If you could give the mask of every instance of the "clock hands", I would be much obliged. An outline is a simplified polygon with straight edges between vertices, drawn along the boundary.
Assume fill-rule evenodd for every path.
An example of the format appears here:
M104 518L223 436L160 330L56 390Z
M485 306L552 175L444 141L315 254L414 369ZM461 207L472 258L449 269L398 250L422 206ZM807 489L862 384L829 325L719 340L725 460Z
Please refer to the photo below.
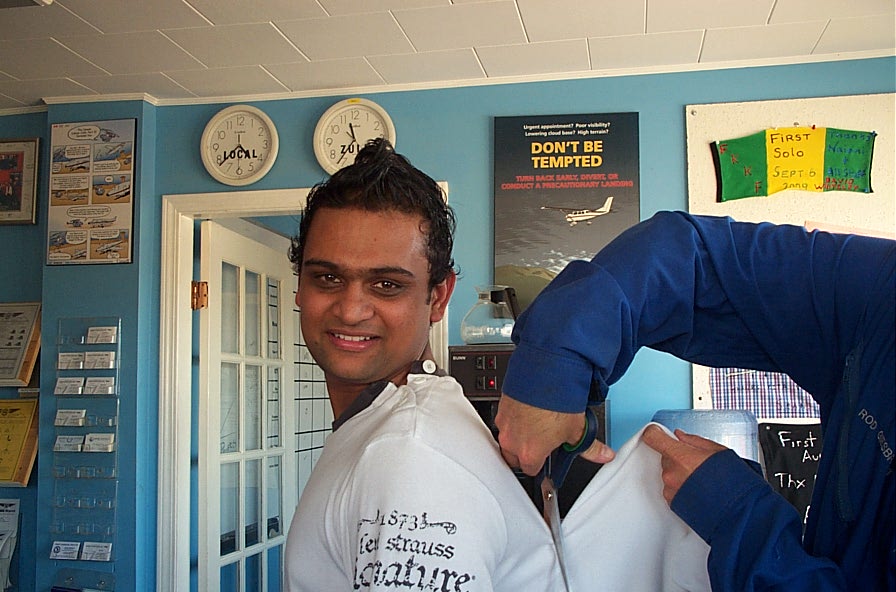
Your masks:
M342 144L340 158L336 161L339 165L347 155L355 152L353 146L357 146L360 151L360 145L356 138L354 125L349 122L348 127L349 131L347 133L351 139L350 144Z
M237 143L235 147L229 151L225 150L221 156L220 165L224 165L227 161L236 159L237 163L237 174L241 174L242 170L239 164L240 159L248 159L250 160L258 158L253 148L251 151L243 147L241 143L242 139L242 132L237 132Z

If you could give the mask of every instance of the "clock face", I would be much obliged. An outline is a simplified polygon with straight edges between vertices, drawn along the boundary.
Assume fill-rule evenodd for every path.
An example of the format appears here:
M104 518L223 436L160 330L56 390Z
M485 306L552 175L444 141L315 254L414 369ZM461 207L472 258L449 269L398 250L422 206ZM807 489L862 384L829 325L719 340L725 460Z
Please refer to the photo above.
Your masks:
M384 137L394 145L396 136L395 128L389 115L377 104L364 99L352 98L337 103L325 112L318 122L314 136L314 148L318 161L324 169L331 174L344 167L353 163L357 154L367 141L379 137Z
M236 105L224 109L214 116L207 125L202 136L201 149L202 160L207 170L214 178L223 183L236 186L249 184L259 180L270 170L276 159L279 146L278 134L272 121L262 110L246 105Z

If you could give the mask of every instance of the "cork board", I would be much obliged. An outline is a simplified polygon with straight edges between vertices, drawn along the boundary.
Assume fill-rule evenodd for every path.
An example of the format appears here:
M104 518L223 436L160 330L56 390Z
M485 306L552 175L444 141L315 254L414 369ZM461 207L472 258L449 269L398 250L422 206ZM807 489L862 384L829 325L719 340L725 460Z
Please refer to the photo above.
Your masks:
M894 164L896 160L896 115L896 94L881 94L786 100L686 105L688 186L688 205L690 213L726 216L739 220L756 222L765 221L800 225L813 224L818 227L836 227L892 237L896 236L896 190L894 186ZM791 189L770 195L717 203L716 177L710 146L712 142L749 135L766 129L806 126L818 126L876 132L871 176L872 194L837 191L817 192Z

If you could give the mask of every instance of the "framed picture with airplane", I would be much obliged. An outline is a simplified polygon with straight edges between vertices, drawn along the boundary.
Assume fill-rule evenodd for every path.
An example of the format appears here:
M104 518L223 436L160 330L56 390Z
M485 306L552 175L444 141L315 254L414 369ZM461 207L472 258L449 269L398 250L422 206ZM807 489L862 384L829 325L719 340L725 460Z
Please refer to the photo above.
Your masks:
M136 119L124 119L89 122L52 124L51 132L48 219L47 265L130 263L132 259L133 211L135 200L135 169Z
M522 311L569 261L592 256L625 229L637 223L640 219L639 134L638 113L611 113L494 117L494 284L514 287Z

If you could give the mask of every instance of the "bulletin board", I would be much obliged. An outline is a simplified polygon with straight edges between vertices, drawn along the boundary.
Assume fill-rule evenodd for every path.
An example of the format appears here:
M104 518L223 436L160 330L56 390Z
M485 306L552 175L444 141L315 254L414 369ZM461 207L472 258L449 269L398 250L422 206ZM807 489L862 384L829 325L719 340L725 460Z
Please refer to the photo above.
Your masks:
M686 105L688 186L688 209L693 214L728 216L741 221L803 225L810 228L896 238L896 195L894 167L896 160L896 108L896 95L889 93L801 99L713 104ZM790 189L765 196L718 202L716 173L711 146L713 142L746 136L768 129L812 126L876 132L871 172L871 193L836 191L819 192ZM693 365L693 408L747 407L742 399L720 404L710 385L723 382L730 387L733 380L769 391L769 395L754 413L759 418L802 418L793 421L816 421L817 412L808 396L785 376L738 369L711 369ZM727 396L737 400L739 386L735 385ZM782 404L781 392L793 397Z
M765 221L801 225L808 222L862 230L868 233L896 234L896 196L894 168L896 161L896 93L789 100L693 105L686 106L688 170L688 205L690 213L726 216L739 220L757 222ZM873 193L865 194L836 191L819 192L787 190L767 196L716 203L716 177L710 146L712 142L745 136L765 129L813 125L817 126L876 132L871 178Z

